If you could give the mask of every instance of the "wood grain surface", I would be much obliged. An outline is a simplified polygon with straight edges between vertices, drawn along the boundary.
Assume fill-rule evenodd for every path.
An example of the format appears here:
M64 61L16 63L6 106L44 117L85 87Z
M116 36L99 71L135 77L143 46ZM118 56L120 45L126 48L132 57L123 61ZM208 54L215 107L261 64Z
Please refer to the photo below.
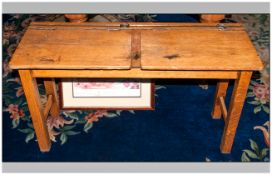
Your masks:
M221 119L222 113L223 112L220 105L220 97L225 97L226 95L227 87L228 89L229 80L218 80L215 94L214 99L214 101L212 113L212 118L215 119Z
M46 92L46 93L49 97L51 94L52 98L52 104L50 109L50 113L52 117L59 117L60 113L58 96L56 82L55 84L55 79L53 78L51 79L44 79L44 84Z
M53 100L52 95L48 95L47 98L47 100L43 113L46 119L47 117L48 119L48 115L52 106L53 102Z
M36 135L40 149L42 152L46 152L50 150L51 146L51 142L49 136L48 129L47 131L46 118L48 116L44 116L44 111L41 104L39 92L37 87L37 83L35 78L33 78L30 70L19 70L19 74L21 79L22 86L25 94L29 109L31 116L31 120L32 120Z
M234 140L234 138L236 134L236 129L237 129L244 103L246 96L252 73L251 71L244 71L239 74L239 78L235 80L235 82L229 107L227 112L227 116L225 124L222 138L220 147L222 153L230 153Z
M219 97L220 104L220 108L222 112L224 121L226 121L227 117L227 108L225 102L225 98L223 97Z
M264 67L246 33L239 24L225 24L224 29L219 29L216 23L138 23L71 23L41 22L39 23L35 22L29 27L14 54L9 66L14 69L131 69L131 55L135 54L135 48L140 55L139 60L142 69L153 70L260 70ZM128 27L120 27L121 24ZM132 40L139 44L133 44Z
M262 63L259 58L255 49L249 39L245 31L225 31L202 29L204 30L189 30L149 31L142 31L141 35L142 41L142 52L141 63L142 69L157 70L261 70L263 67Z
M135 69L125 70L32 70L32 73L34 77L41 78L49 78L47 77L54 78L132 78L153 79L176 79L180 78L189 79L236 79L238 76L238 72L234 71L154 71L144 70L133 68Z
M101 31L91 30L42 30L28 29L14 54L10 64L11 68L26 69L42 69L46 68L55 69L123 69L129 69L131 65L130 53L131 37L127 31L109 31L105 30Z
M132 31L131 38L131 67L134 68L141 68L141 58L140 60L141 56L141 32L139 31L134 31L133 33Z

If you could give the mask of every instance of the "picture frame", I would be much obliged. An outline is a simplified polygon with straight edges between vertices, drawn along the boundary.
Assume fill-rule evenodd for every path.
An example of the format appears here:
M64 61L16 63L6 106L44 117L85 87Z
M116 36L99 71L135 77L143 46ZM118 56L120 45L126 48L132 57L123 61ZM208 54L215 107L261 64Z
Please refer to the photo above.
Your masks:
M116 79L61 79L59 85L59 96L60 106L62 110L154 110L155 88L154 81L150 80L142 80Z

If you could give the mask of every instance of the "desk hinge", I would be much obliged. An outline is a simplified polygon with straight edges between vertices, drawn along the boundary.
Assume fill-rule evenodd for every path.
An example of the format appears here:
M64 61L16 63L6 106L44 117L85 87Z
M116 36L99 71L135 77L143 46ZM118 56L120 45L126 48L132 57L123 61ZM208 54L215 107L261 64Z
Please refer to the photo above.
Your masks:
M131 26L127 23L122 23L122 25L121 23L119 27L122 28L129 28Z
M224 31L226 28L226 26L224 24L220 23L216 25L216 26L219 31L223 31L222 30Z

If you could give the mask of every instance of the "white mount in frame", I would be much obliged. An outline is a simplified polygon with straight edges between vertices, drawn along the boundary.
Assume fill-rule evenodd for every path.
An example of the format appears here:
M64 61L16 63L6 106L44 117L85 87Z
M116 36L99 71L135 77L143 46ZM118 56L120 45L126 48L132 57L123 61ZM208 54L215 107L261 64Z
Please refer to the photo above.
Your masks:
M120 109L143 110L150 110L154 109L154 84L149 80L141 81L137 80L111 79L104 80L90 79L62 79L60 89L61 96L60 97L61 105L62 109Z

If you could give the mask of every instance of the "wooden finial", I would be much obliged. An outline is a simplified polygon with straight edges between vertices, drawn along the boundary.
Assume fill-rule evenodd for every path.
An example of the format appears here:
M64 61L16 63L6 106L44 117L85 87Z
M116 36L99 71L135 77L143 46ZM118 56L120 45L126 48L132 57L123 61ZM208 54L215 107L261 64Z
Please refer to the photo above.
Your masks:
M77 23L86 22L88 19L88 15L86 14L65 14L64 16L69 19L70 22Z
M206 23L218 23L225 18L225 15L221 14L213 15L215 14L211 14L207 15L209 14L205 15L207 14L203 15L205 14L201 15L200 20L201 22Z

